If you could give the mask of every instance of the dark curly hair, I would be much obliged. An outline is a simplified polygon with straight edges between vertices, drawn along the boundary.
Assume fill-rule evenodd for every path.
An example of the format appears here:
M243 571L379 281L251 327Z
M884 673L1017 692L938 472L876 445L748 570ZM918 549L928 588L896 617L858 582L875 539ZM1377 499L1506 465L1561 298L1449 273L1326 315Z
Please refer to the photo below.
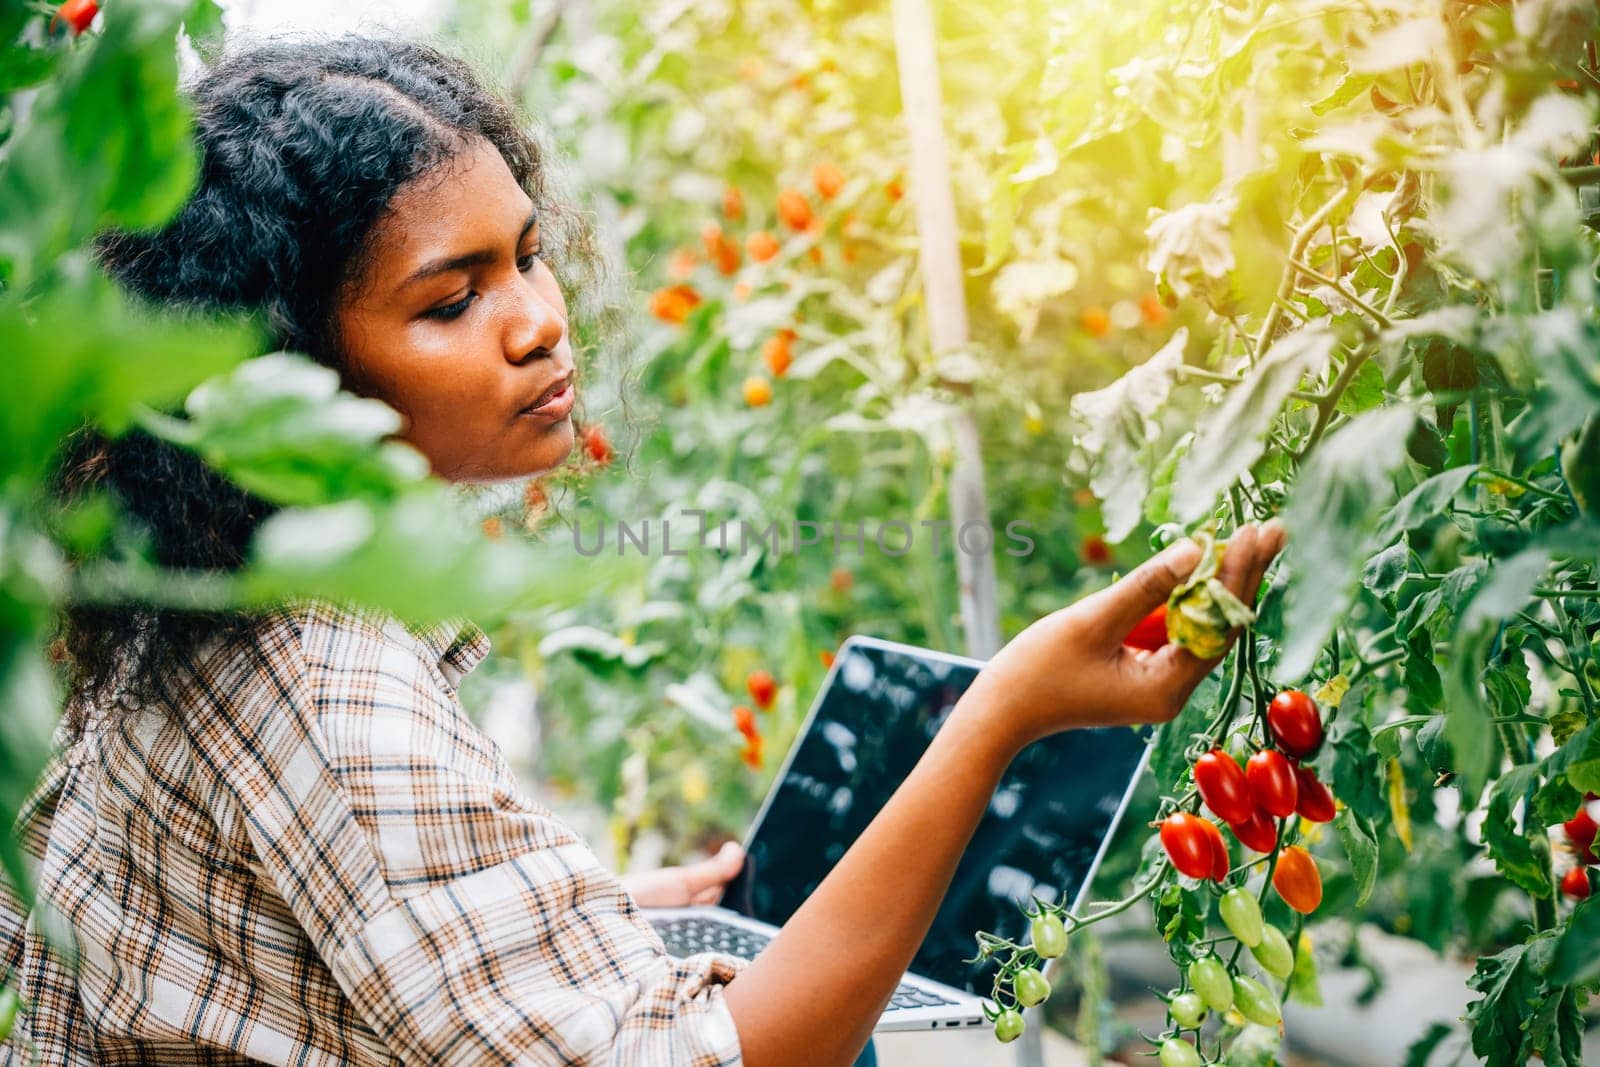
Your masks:
M101 266L137 297L168 308L206 313L245 311L259 315L276 347L300 351L337 370L343 361L333 313L339 295L365 268L375 224L400 188L480 139L493 143L536 208L558 281L576 300L572 328L580 349L615 325L615 313L593 306L604 271L585 217L552 195L542 152L509 102L484 87L466 63L417 42L348 36L267 42L221 57L187 91L195 113L199 160L198 185L175 218L157 232L104 232L94 246ZM276 509L208 468L195 455L139 431L111 440L86 427L66 442L56 478L56 492L64 501L103 491L148 531L153 560L166 568L231 571L242 566L255 529ZM180 611L139 604L77 605L65 611L59 648L69 667L68 730L80 729L89 705L133 707L168 694L163 684L183 657L211 637L239 638L254 620L241 612Z

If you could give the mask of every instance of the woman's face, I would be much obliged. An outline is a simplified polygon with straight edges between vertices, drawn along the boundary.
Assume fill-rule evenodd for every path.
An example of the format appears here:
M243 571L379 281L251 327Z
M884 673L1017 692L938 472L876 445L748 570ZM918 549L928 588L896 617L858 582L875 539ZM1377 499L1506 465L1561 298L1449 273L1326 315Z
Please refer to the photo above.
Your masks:
M539 224L530 201L493 145L478 139L440 173L428 174L401 188L379 222L365 270L348 287L334 311L350 389L386 402L405 417L403 438L421 451L439 476L455 481L490 481L527 475L559 466L573 448L574 359L567 331L567 311L559 285L541 254Z

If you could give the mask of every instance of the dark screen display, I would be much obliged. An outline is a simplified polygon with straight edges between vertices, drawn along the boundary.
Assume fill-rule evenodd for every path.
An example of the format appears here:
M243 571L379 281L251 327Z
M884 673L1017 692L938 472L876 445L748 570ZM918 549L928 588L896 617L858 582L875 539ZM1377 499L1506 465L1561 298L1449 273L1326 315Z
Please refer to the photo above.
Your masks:
M906 777L977 672L978 666L851 642L840 652L832 679L750 843L746 871L729 886L722 904L746 915L782 926L830 871ZM1035 894L1045 901L1075 900L1146 747L1144 737L1128 728L1070 730L1029 746L1010 766L955 874L951 887L912 966L917 973L987 996L993 969L962 962L975 954L974 934L982 928L1022 942L1027 922L1015 905ZM884 906L892 906L894 886L883 886Z

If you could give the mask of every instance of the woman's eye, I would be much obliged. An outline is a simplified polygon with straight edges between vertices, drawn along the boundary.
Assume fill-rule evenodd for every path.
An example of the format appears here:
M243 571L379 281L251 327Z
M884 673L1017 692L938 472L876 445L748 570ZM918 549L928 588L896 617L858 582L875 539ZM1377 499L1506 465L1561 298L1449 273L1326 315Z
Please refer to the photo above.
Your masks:
M469 291L467 295L457 302L430 310L424 313L426 317L449 321L459 317L470 305L476 297L477 293Z
M532 252L520 257L517 261L518 270L525 273L533 269L534 261L537 259L544 258L544 249L541 247Z

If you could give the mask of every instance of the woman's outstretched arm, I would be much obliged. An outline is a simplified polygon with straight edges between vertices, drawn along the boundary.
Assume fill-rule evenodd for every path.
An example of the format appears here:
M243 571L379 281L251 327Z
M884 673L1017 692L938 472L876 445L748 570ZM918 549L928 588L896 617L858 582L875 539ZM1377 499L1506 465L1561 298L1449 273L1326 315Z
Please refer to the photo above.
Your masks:
M924 757L873 822L762 955L729 983L725 995L749 1067L848 1064L858 1055L930 926L958 863L1009 762L1030 742L1073 727L1160 722L1174 717L1217 660L1200 660L1173 645L1151 654L1124 648L1120 639L1190 573L1200 553L1192 541L1172 546L1109 588L1042 618L1021 633L988 663L935 737ZM1261 529L1245 526L1232 536L1218 577L1246 603L1253 602L1265 569L1282 545L1282 529L1271 522Z

